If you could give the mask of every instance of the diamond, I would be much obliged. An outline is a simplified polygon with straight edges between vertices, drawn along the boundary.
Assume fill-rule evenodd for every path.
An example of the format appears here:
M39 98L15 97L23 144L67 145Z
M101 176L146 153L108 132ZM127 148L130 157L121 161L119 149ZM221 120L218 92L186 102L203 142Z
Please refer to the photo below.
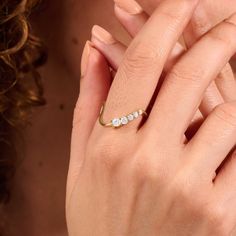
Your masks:
M122 117L121 120L121 124L124 125L128 124L129 121L127 117Z
M134 118L138 118L139 116L139 115L138 111L137 111L133 113Z
M132 114L128 115L128 119L129 121L133 121L134 120L134 116L135 115Z
M140 110L138 111L139 115L143 115L143 110Z
M112 123L113 127L120 127L121 125L121 120L118 118L116 118L112 120Z

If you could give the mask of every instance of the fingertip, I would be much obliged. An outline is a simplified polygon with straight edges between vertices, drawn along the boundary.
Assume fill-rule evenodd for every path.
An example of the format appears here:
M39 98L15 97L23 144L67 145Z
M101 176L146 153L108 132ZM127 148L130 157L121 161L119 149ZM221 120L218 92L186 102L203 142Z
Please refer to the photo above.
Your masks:
M115 4L114 8L114 12L116 17L126 30L129 34L129 35L133 37L137 35L137 34L147 21L149 17L145 11L144 10L140 11L139 11L135 14L131 14L121 8Z
M142 7L141 7L137 1L133 0L114 0L115 6L123 11L127 14L132 15L136 15L142 13L143 11Z
M102 43L109 45L116 43L116 39L112 36L112 34L100 26L96 25L94 25L91 32L92 34L92 39L95 40L95 39L101 42Z
M86 76L91 69L93 70L99 67L100 64L104 64L104 60L105 60L102 54L98 51L94 42L87 40L85 44L84 49L82 54L81 63L81 78L87 77Z

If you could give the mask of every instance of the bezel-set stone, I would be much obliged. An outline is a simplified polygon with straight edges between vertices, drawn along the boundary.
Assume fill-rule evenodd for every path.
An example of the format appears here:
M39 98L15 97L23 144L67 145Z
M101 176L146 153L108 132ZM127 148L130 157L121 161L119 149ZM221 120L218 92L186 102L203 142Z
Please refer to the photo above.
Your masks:
M127 118L128 118L129 121L133 121L134 119L134 115L133 114L129 114Z
M139 116L138 110L137 112L136 110L133 114L134 118L138 118Z
M128 124L129 121L127 117L122 117L121 120L121 124L124 125Z
M138 112L140 116L141 115L143 114L143 110L139 110Z
M112 123L113 127L117 127L116 128L121 126L121 120L118 118L116 118L112 120Z
M138 118L144 114L146 113L142 110L138 110L126 116L119 118L114 118L111 122L111 123L114 128L118 128L122 126L126 125L130 122Z

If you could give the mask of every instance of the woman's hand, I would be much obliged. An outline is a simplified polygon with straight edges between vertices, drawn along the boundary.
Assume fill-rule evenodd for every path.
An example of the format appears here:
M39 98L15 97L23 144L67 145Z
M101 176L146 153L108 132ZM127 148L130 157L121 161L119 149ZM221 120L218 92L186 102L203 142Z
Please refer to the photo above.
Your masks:
M212 110L216 106L224 102L236 100L236 83L233 72L229 63L228 63L217 77L211 84L207 89L204 95L202 102L200 106L200 111L202 115L198 112L194 118L193 123L195 130L195 124L197 121L197 125L201 124L204 119ZM127 31L131 36L131 37L135 37L140 30L148 19L149 17L139 4L133 0L126 0L127 5L123 5L123 0L116 0L115 9L115 13L118 19ZM110 34L100 27L95 26L92 32L92 41L94 44L106 57L113 69L116 72L122 60L126 50L126 46L117 40ZM164 70L167 74L171 68L183 54L185 50L181 44L177 43L175 47L172 51L167 62L166 62ZM96 31L103 31L103 34L109 35L107 37L113 38L113 43L108 43L102 39L98 37ZM135 9L137 9L136 12L130 10L131 5L136 5ZM185 44L189 47L192 45Z
M233 0L201 0L193 15L187 28L185 29L184 34L185 40L188 44L192 44L197 39L217 24L234 13L236 10L236 2ZM163 0L137 0L150 15L154 10Z
M191 18L197 4L196 0L166 0L157 9L134 39L127 51L109 91L111 77L106 59L88 43L85 49L82 67L81 94L76 108L72 138L71 159L68 181L67 200L67 220L70 235L123 235L229 235L236 225L236 182L235 159L233 154L228 155L236 143L236 102L226 103L214 109L189 143L185 143L184 134L200 103L205 90L216 77L236 50L234 42L236 35L236 15L221 23L208 33L187 52L180 59L172 68L166 77L158 95L154 93L166 62L177 41ZM145 109L150 110L148 118L143 125L141 117L118 129L102 127L98 122L99 110L107 97L104 120L108 121L115 117L120 117L137 109ZM151 100L155 100L153 106L149 107Z

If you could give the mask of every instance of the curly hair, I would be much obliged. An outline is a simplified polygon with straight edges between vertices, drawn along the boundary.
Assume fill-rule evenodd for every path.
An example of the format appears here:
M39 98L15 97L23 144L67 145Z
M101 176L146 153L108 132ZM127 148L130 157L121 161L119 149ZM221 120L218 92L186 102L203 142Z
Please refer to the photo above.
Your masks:
M11 180L14 175L16 163L16 152L14 146L14 132L26 124L33 107L44 105L42 81L37 69L40 66L45 62L46 57L40 40L32 34L30 25L28 20L33 8L38 4L38 0L1 0L0 5L0 208L9 201ZM0 235L2 235L3 222L0 221Z

